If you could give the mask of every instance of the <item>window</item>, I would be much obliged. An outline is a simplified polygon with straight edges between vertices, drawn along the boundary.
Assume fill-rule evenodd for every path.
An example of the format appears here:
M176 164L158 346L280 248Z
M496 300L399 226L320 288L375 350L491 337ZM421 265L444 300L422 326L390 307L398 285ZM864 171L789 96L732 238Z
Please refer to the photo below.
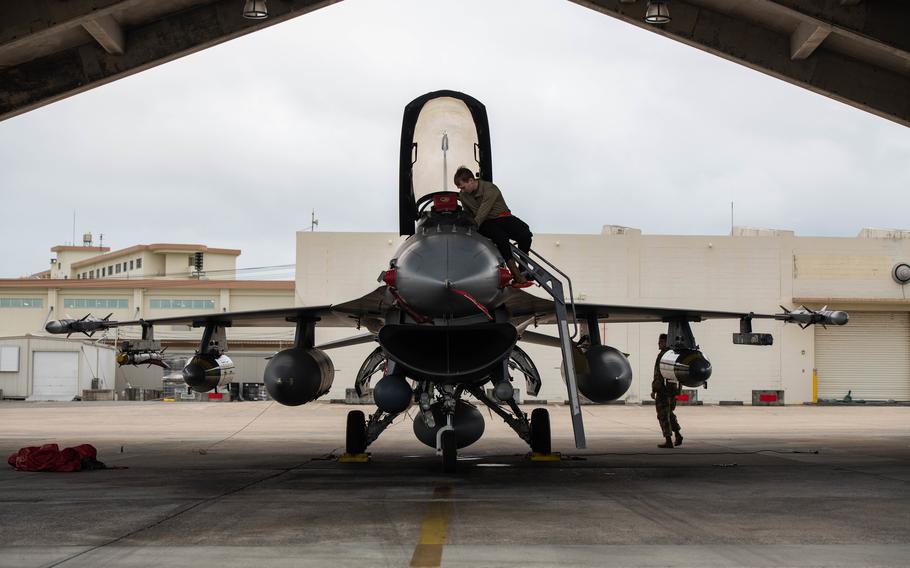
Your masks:
M190 267L194 267L194 257L193 255L189 255L188 258L188 266Z
M134 260L130 260L129 263L129 270L133 270L134 268Z
M64 299L64 308L97 308L126 309L130 306L127 299L84 298L82 299L69 299Z
M113 273L113 265L109 265L107 269L107 272L108 276L112 275Z
M0 346L0 372L19 372L19 346L14 345L12 346Z
M139 258L137 259L136 260L136 267L137 269L142 268L142 260L143 259Z
M216 303L212 300L182 299L150 299L150 307L153 309L214 309Z
M121 265L119 262L116 266L115 272L119 274L121 271Z
M39 298L11 298L7 297L5 298L0 298L0 308L43 308L43 299Z
M125 260L122 264L122 269L125 273L127 270L127 263Z

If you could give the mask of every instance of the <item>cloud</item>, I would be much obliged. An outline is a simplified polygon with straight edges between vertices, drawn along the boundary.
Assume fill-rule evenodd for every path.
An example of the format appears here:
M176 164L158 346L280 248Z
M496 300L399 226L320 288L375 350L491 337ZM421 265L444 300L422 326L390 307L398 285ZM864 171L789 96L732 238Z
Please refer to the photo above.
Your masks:
M72 239L72 210L78 211L76 233L92 230L115 248L150 242L183 241L242 248L241 267L294 262L294 231L309 226L310 210L316 210L321 230L395 231L397 227L397 156L403 105L427 91L448 88L466 91L486 104L491 122L495 178L512 208L538 232L598 232L604 223L640 227L647 233L724 234L729 231L729 202L735 200L737 224L794 229L799 234L853 236L864 226L907 226L902 213L910 208L910 130L568 2L533 0L522 2L468 0L457 3L349 0L0 123L0 222L4 228L0 275L15 276L45 268L49 247Z

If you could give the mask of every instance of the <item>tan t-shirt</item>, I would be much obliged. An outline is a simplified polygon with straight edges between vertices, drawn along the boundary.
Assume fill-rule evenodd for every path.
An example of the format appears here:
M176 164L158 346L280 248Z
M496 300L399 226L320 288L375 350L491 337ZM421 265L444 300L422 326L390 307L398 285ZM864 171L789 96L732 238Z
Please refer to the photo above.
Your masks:
M499 216L510 211L498 187L491 182L483 180L478 180L478 188L473 192L469 193L462 191L459 192L459 199L467 211L474 216L475 222L479 226L485 221Z

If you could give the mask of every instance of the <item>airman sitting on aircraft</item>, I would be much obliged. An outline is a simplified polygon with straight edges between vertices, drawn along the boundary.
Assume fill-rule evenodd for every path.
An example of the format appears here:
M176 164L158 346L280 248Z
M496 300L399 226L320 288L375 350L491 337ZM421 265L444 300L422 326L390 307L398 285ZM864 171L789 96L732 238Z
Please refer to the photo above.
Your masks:
M510 249L510 240L514 240L519 248L526 253L530 250L533 235L526 223L511 213L498 187L491 182L476 178L469 168L462 166L455 172L454 181L460 191L459 198L466 210L473 216L481 234L492 240L505 260L516 284L527 284L527 279L522 273Z

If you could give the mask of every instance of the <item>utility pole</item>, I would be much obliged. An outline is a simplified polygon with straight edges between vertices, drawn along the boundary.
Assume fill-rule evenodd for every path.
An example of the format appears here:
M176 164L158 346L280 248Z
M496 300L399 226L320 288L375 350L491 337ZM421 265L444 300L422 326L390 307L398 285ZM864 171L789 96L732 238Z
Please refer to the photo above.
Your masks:
M315 209L311 210L311 221L310 232L314 232L319 223L319 220L315 218Z
M731 220L731 226L730 235L733 236L734 230L734 203L732 200L730 204Z

